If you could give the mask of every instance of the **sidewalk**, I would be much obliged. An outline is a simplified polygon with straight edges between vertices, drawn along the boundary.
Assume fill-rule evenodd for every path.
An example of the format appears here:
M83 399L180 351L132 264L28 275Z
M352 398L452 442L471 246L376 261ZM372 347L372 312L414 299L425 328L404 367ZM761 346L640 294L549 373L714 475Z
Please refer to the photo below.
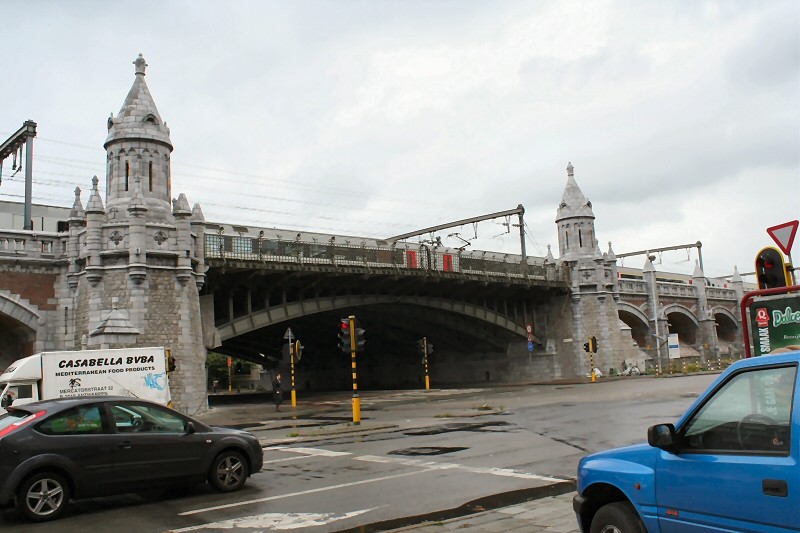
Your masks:
M340 401L337 405L324 401L317 404L306 403L295 408L285 404L276 412L272 403L218 405L196 418L207 424L236 427L253 432L265 447L315 441L335 435L358 433L371 433L416 427L425 427L452 422L452 418L482 416L494 412L453 412L450 418L422 418L382 422L363 418L359 424L354 424L344 411L345 403ZM365 533L381 531L425 533L459 531L474 533L527 532L580 533L572 507L573 485L567 484L561 487L550 487L549 495L529 501L484 510L483 501L454 510L447 510L430 517L419 517L419 523L405 526L393 526L389 524L376 524L357 529Z

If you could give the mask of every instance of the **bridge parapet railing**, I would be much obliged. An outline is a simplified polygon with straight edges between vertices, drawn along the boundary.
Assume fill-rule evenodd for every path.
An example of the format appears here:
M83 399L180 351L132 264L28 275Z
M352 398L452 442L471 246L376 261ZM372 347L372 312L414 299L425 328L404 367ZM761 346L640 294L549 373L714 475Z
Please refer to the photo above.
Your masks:
M61 233L47 233L24 230L0 230L0 257L24 257L32 259L58 259L66 256L67 234Z
M519 256L499 253L467 252L451 249L437 249L426 245L373 247L362 244L331 242L310 242L299 240L281 240L243 236L233 236L205 233L205 258L210 259L225 259L249 261L359 267L376 268L390 268L407 271L434 271L473 274L497 277L549 279L562 282L568 280L563 271L553 268L549 277L542 258L528 258L523 274Z
M696 291L696 286L682 283L661 282L657 282L657 291L660 296L671 296L695 298L697 294Z
M736 293L734 289L717 287L707 287L706 290L707 296L709 299L730 300L736 300L737 298Z
M695 285L676 282L666 282L658 281L656 285L659 296L665 296L697 298L697 289ZM620 279L618 282L618 288L621 293L636 294L649 294L651 290L645 280L639 279ZM722 289L711 287L706 288L708 298L735 299L735 292L731 289Z
M648 289L647 284L644 280L634 279L619 279L617 283L618 289L621 293L627 293L648 294Z

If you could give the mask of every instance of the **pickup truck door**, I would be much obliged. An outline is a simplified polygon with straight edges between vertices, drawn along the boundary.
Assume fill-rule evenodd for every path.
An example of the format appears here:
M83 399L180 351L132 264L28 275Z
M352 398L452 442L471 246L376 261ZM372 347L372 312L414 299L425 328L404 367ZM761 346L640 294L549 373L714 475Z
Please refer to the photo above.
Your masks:
M678 431L678 449L676 453L660 450L656 471L656 496L661 533L689 533L730 531L745 532L768 532L800 531L800 466L798 462L800 439L797 419L800 414L796 408L796 390L797 365L751 369L734 374L710 395L686 421Z

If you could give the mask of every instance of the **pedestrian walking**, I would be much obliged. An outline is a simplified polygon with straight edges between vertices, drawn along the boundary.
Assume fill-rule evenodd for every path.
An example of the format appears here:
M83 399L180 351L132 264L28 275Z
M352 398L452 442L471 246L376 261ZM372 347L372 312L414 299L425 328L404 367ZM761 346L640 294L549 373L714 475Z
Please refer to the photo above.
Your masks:
M212 391L213 393L217 393L218 385L219 385L219 381L218 379L214 379L212 383Z
M275 411L280 411L280 406L283 400L282 397L281 381L281 377L280 373L276 373L273 383L273 390L275 406Z

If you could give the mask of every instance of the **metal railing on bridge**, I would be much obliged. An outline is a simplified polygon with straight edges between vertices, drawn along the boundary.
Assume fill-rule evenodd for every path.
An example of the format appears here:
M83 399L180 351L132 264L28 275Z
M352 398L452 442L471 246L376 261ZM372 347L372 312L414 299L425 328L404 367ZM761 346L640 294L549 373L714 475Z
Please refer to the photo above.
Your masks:
M410 272L415 271L431 271L521 279L535 279L562 282L566 281L565 271L554 266L549 273L542 258L529 258L525 265L521 265L521 257L517 255L486 252L465 251L413 243L401 243L397 246L369 246L365 243L357 244L347 244L328 242L310 242L299 240L286 240L244 236L233 236L205 233L205 257L207 261L215 259L262 262L284 263L300 265L327 265L337 267L388 268Z

